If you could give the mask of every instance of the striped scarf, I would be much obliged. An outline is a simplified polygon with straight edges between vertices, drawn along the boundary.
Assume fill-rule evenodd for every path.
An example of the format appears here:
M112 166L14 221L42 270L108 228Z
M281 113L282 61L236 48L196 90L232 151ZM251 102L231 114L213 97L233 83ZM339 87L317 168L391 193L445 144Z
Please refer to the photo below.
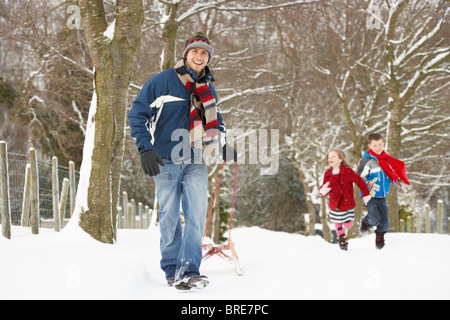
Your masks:
M189 73L183 59L180 59L174 67L179 79L183 84L191 93L190 126L190 140L191 146L197 146L199 142L202 142L202 146L205 147L218 142L218 128L217 113L216 100L209 87L209 82L195 82ZM198 79L200 79L202 75L198 74ZM203 120L204 118L205 125L203 126Z

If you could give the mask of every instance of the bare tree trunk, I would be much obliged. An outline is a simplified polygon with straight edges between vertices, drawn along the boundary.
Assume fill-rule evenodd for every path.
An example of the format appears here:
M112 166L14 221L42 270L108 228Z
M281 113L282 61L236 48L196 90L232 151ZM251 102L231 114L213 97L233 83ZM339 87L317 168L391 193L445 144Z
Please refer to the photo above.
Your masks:
M388 110L389 110L388 121L388 132L386 137L387 141L387 147L389 152L393 157L398 158L400 154L401 140L400 136L402 115L401 114L401 107L399 99L400 91L400 84L398 78L398 67L394 64L395 56L393 45L388 40L386 47L388 65L390 65L389 95ZM397 191L395 188L391 188L390 193L387 199L389 209L390 229L389 231L394 232L398 231L398 202ZM396 10L394 10L387 31L387 40L394 39L395 27L398 18L409 2L409 0L400 2Z
M402 108L394 103L390 103L389 106L390 117L388 127L389 132L387 137L388 147L388 153L392 156L396 158L400 158L401 140L400 134L401 130L401 126L400 125L402 117L401 112ZM398 200L398 192L396 187L392 186L390 189L387 199L389 211L390 227L389 232L398 232L398 213L399 209Z
M102 0L80 0L80 5L84 30L95 71L94 77L96 101L95 112L90 120L94 128L95 135L91 153L93 159L86 159L86 153L83 160L91 163L90 169L86 167L82 174L89 175L89 183L86 190L79 190L77 197L82 197L82 193L87 193L87 207L78 207L80 216L80 226L95 239L107 243L113 243L116 236L116 224L117 208L120 185L120 175L123 157L126 113L127 95L136 51L139 46L143 19L143 7L142 0L117 0L115 10L115 29L113 39L108 38L104 34L108 27ZM90 138L87 133L86 142Z
M177 33L179 25L176 21L176 16L178 9L179 3L175 4L167 5L166 10L166 14L168 18L164 25L163 30L162 36L163 40L163 53L162 70L166 70L170 68L174 65L175 61L175 56Z
M359 233L359 228L363 210L363 203L360 199L360 192L359 188L355 187L354 188L354 197L356 202L355 213L355 218L354 223L352 228L348 230L348 235L347 235L349 239L356 238L358 237Z
M316 219L316 214L314 205L311 197L312 191L312 187L309 186L303 173L300 169L301 168L297 168L300 181L304 187L309 217L309 234L310 236L315 235L315 227L314 227Z
M11 239L11 216L9 192L9 179L8 166L7 145L5 141L0 141L0 210L0 221L2 225L2 233L5 238Z
M321 202L321 217L322 229L323 239L328 242L331 242L331 235L330 228L328 224L328 214L326 208L327 208L326 203L326 198L324 197L322 197Z

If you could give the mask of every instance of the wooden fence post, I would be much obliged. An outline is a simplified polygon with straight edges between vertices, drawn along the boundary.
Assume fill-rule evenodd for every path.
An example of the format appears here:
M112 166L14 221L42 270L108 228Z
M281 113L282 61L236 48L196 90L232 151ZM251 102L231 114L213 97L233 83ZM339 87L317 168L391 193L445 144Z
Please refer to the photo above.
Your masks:
M430 217L429 213L430 211L430 207L427 203L425 206L425 233L430 233Z
M9 183L8 168L7 147L6 142L0 140L0 203L0 208L2 227L2 233L5 238L11 239L11 215L9 199Z
M29 227L30 225L30 199L31 195L30 172L30 164L27 164L26 167L23 196L22 209L22 214L21 225L24 227Z
M408 215L406 219L406 232L411 233L413 232L413 228L412 217Z
M309 226L310 228L309 221L309 213L305 213L304 215L305 227L305 236L309 236Z
M402 219L400 219L399 224L399 232L403 232L407 231L405 229L405 221Z
M53 209L53 213L54 231L58 232L61 230L61 226L62 224L60 220L59 209L59 187L58 166L58 160L56 156L52 156L52 191Z
M69 164L69 183L70 189L69 187L70 193L70 217L72 217L74 211L76 196L76 188L75 169L75 163L72 161L70 161Z
M128 196L126 191L124 191L123 194L123 215L124 219L123 228L128 228Z
M128 213L130 216L131 221L129 227L130 228L136 228L136 206L134 198L133 200L132 198L130 202L131 206L131 212L129 211Z
M139 220L139 228L142 229L143 229L144 224L143 223L143 205L140 201L138 204Z
M127 222L127 228L129 229L133 228L132 221L132 207L131 203L128 203L127 206L128 207L127 210L127 214L126 218Z
M118 206L117 211L118 209L117 225L117 229L121 229L123 228L123 224L121 220L122 214L122 207Z
M150 213L149 209L150 210L148 205L145 205L144 211L145 213L146 224L144 226L145 229L149 229L148 228L150 224Z
M443 202L442 200L438 200L437 203L437 232L438 234L442 234L443 232Z
M61 197L59 205L59 212L61 224L61 229L63 226L64 219L65 217L67 201L69 186L69 179L65 178L63 180L63 188L61 193Z
M421 217L420 212L417 212L416 215L416 233L421 233Z
M36 154L36 150L34 148L30 148L29 153L30 165L31 197L31 211L30 218L31 222L32 234L39 234L40 213L39 208L39 193L38 170Z

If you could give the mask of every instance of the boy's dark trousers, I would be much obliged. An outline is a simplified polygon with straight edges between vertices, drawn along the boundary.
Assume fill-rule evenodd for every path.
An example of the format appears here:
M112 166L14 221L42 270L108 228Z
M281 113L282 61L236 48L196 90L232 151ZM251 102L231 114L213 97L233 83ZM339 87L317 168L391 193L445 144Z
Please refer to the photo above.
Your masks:
M367 223L371 226L377 226L375 233L380 234L384 234L388 232L390 226L390 222L388 214L388 208L387 201L385 197L373 197L367 204L368 213L365 219Z

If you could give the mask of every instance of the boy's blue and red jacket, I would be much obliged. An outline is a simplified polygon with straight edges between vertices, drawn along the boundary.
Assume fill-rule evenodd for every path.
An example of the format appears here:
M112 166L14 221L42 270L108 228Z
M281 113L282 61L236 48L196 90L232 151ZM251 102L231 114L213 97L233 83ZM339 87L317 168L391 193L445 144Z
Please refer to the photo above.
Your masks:
M374 197L387 197L390 188L391 180L382 169L378 162L378 159L370 154L367 150L363 156L358 165L357 174L363 178L365 182L370 181L377 178L376 184L380 187L378 191L376 191Z
M145 83L128 114L129 124L131 131L131 136L135 139L139 154L147 150L154 149L161 158L170 159L174 147L180 144L181 138L173 140L172 135L177 129L183 129L189 132L190 124L191 92L182 84L173 68L170 68L152 77ZM222 117L218 110L217 115L219 132L225 133L225 128ZM206 73L199 82L214 81L212 75L207 67ZM191 69L187 69L195 82L197 77L197 73ZM216 92L212 85L213 84L209 84L210 89L217 101L218 101ZM158 110L162 108L160 113L158 116ZM186 144L190 141L182 141ZM183 155L188 157L191 155Z

